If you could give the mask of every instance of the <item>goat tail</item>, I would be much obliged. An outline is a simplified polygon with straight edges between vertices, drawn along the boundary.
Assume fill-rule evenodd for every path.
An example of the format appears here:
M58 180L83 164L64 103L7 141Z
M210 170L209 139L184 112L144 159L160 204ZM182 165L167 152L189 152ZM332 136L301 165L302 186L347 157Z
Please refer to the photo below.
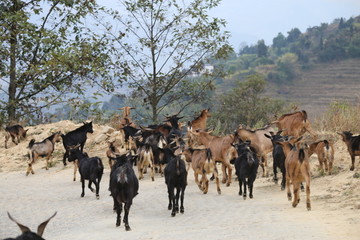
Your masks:
M329 147L329 142L326 140L324 140L325 148L327 151L329 150L330 146Z
M35 143L35 139L31 139L29 143L28 148L31 149L31 148L34 144Z
M212 153L210 149L211 148L206 148L206 158L208 162L210 162L212 158Z
M305 150L304 149L300 149L299 152L299 157L298 155L300 163L304 163L303 162L305 158Z
M304 110L302 110L303 117L303 121L306 122L307 120L307 112Z
M180 158L176 158L176 173L179 177L180 173L180 163L181 159Z

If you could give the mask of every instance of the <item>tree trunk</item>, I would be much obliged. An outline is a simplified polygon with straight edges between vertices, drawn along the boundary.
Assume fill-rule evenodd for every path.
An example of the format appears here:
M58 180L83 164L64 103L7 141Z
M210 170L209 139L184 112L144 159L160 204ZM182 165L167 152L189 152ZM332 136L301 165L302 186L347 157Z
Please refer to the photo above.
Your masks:
M16 121L16 68L16 61L17 39L17 29L16 22L13 22L10 29L10 75L8 93L9 94L7 110L8 116L8 122ZM16 6L13 7L16 8Z

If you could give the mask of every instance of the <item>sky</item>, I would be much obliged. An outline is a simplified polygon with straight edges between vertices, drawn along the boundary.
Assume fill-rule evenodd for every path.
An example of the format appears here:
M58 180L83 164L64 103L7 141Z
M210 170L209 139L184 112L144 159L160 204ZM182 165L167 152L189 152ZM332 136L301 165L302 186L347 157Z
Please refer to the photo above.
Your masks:
M280 32L286 36L288 31L295 27L304 33L308 27L318 26L322 23L331 23L334 19L342 17L346 19L360 15L360 0L222 0L221 4L210 12L211 16L217 17L227 20L227 25L226 30L231 33L230 43L237 52L241 43L254 44L259 40L264 39L267 46L272 44L272 40Z

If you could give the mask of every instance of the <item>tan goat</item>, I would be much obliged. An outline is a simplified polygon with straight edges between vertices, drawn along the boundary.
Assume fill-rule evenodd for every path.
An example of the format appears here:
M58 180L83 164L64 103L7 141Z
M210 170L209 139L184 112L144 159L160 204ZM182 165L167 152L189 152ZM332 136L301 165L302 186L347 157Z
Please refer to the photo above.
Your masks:
M222 183L226 183L226 186L230 186L231 182L232 171L232 167L230 161L237 158L237 152L235 148L231 145L235 139L234 135L218 136L213 136L208 133L210 132L198 131L192 131L190 128L189 135L192 141L200 145L204 145L205 147L210 148L213 157L216 162L222 162L222 172L223 174ZM189 146L192 147L194 146Z
M326 140L321 140L310 144L308 152L310 158L313 153L317 153L318 159L320 166L320 168L323 172L324 168L323 165L325 165L325 170L329 172L328 173L330 176L333 167L334 157L334 147L332 143Z
M310 187L311 177L309 159L308 151L308 147L301 148L299 142L302 137L295 140L296 145L289 144L289 138L286 136L276 140L276 143L282 145L283 149L286 156L285 162L286 174L286 184L288 200L291 201L292 197L290 189L290 184L294 185L293 186L293 190L294 198L292 204L293 207L296 207L300 201L300 186L302 181L305 181L306 185L306 202L307 210L311 211L310 191Z
M221 194L220 184L219 183L218 172L216 167L216 163L212 156L211 150L209 148L203 149L195 149L189 148L189 149L185 151L189 151L191 155L191 162L192 168L194 172L194 178L196 183L201 191L205 194L208 192L209 181L206 175L207 174L213 174L215 178L217 187L217 190L218 194ZM199 183L198 176L200 173L201 177L201 179Z
M306 111L302 110L303 111L299 111L292 113L282 115L278 120L272 122L271 124L277 125L276 126L280 129L278 130L283 130L283 135L286 136L292 136L296 138L297 138L303 135L306 131L310 133L315 140L317 136L311 127L310 122L308 119Z

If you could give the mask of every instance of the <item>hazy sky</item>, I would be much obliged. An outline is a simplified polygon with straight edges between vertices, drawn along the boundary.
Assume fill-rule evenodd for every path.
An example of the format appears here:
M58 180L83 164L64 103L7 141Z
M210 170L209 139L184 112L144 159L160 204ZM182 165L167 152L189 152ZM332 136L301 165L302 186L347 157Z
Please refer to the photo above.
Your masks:
M330 23L336 18L343 17L347 19L351 17L360 15L360 0L222 0L221 5L212 11L211 15L225 19L227 22L227 29L232 35L230 42L237 52L241 43L245 42L248 44L255 44L259 39L264 39L267 45L272 44L272 39L280 32L287 36L287 32L296 27L300 29L301 32L305 32L307 28L319 25L321 23Z

